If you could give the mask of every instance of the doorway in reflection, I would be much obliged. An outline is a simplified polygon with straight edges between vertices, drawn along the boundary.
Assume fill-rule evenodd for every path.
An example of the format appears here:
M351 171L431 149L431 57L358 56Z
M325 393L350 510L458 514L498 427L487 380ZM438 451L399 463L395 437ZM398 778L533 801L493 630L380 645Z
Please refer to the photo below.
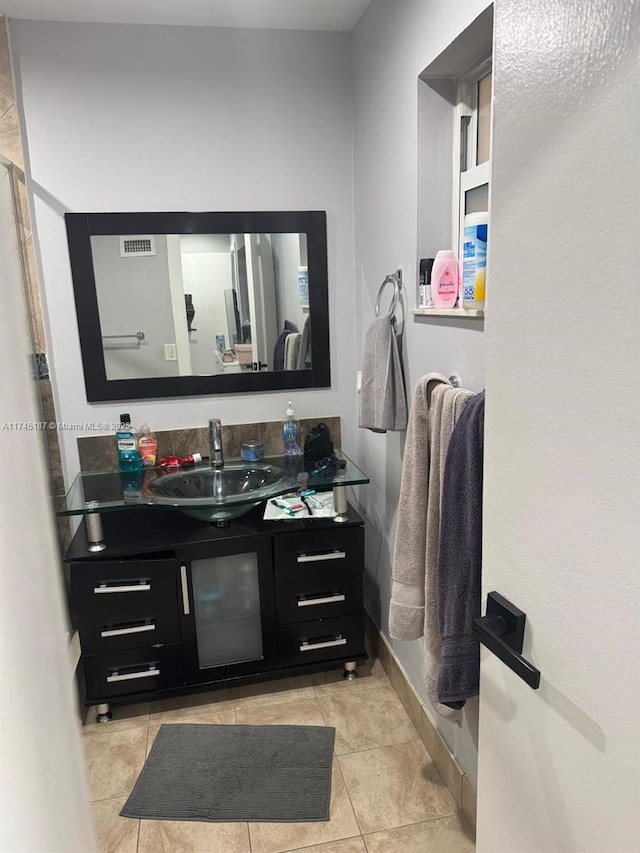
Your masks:
M306 233L254 233L238 234L197 234L91 235L91 243L107 380L186 376L215 376L227 373L311 369Z

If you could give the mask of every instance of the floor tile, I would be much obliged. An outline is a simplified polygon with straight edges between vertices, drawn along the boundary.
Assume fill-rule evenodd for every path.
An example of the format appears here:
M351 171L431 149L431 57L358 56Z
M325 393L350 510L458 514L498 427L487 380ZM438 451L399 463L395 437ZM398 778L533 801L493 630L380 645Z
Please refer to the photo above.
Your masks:
M236 723L244 725L294 725L325 726L325 721L318 702L315 698L301 700L268 705L264 705L236 710Z
M149 703L140 703L140 704L125 706L117 706L112 708L112 719L105 723L100 723L96 722L96 707L92 706L86 709L83 725L83 733L96 732L107 733L115 730L132 727L148 721L150 707Z
M417 739L413 741L339 756L338 759L357 818L363 834L424 821L457 813L455 802L443 783L421 741Z
M468 829L457 815L427 822L365 835L367 853L427 853L474 853L475 847Z
M152 717L160 714L168 714L169 712L214 705L223 705L231 701L231 689L222 689L187 695L174 697L167 699L154 701L150 703L150 714Z
M250 847L247 823L226 823L175 821L157 821L141 820L138 853L250 853Z
M95 829L98 853L136 853L138 838L139 820L120 817L119 813L127 798L122 797L113 799L103 800L92 803L91 807Z
M318 696L318 701L327 725L334 726L336 730L335 754L340 754L415 740L419 736L416 730L393 688L384 681L377 688L353 682L350 688Z
M283 702L305 699L315 699L314 689L311 680L307 675L299 678L288 678L255 684L245 685L233 688L232 695L237 710L276 704Z
M83 740L88 771L88 782L91 801L124 796L128 796L144 763L147 738L147 721L125 729L115 729L109 732L90 732L85 734Z
M371 659L357 667L358 677L351 681L344 678L342 670L334 670L318 673L313 677L315 688L316 696L320 696L337 691L347 690L356 686L360 688L369 687L377 687L381 684L389 682L381 663L376 659Z
M178 709L157 714L151 716L149 724L149 733L147 747L147 756L162 724L197 724L220 725L233 725L236 721L232 703L223 703L219 705L198 706L193 708Z
M330 808L330 821L302 823L250 823L249 828L252 853L283 853L283 851L293 851L359 835L360 831L345 786L337 761L334 759Z
M359 836L354 838L330 842L323 844L303 848L299 848L295 851L290 851L290 853L366 853L366 850L363 838Z

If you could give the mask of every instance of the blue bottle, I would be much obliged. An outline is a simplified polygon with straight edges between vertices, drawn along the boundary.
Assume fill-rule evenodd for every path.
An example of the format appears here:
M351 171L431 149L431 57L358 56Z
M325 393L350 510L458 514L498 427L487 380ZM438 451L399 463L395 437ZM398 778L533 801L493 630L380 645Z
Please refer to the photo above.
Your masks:
M130 414L120 414L120 429L116 432L119 469L123 472L135 472L142 470L142 460L137 445L136 437L131 425Z

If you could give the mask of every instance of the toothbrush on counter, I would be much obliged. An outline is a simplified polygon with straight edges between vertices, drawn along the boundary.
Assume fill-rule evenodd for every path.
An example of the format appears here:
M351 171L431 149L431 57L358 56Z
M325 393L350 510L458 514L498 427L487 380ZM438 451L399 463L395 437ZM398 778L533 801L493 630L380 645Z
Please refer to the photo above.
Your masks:
M282 502L277 501L276 499L272 499L271 503L278 508L284 510L289 513L290 516L294 516L296 512L297 512L304 508L304 506L302 503L291 506Z
M285 498L289 498L294 499L299 497L307 506L307 499L315 508L322 508L323 504L314 496L317 493L312 489L306 489L285 495Z

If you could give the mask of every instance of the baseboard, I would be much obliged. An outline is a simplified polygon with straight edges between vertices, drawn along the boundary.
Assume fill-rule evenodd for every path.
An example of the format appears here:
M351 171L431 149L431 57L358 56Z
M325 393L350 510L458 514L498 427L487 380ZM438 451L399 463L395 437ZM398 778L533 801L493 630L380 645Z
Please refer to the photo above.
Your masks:
M457 806L475 838L476 814L476 793L465 774L456 762L447 745L427 713L426 709L386 639L380 632L368 613L366 613L365 626L370 649L379 659L391 683L413 723L442 778L454 798Z

